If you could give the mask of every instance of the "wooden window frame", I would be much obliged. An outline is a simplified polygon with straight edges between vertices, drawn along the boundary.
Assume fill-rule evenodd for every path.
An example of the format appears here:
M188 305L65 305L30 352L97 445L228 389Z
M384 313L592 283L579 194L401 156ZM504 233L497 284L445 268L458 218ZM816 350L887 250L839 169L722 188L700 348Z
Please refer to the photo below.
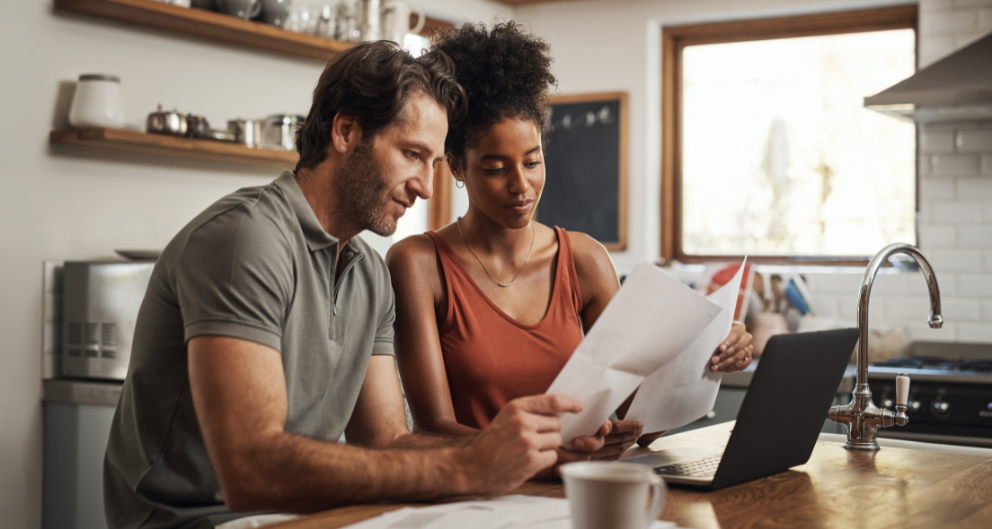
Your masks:
M662 115L661 252L664 259L692 263L727 260L732 255L688 255L682 249L682 175L681 171L682 83L682 52L685 47L694 45L739 42L903 29L917 29L917 61L918 57L918 5L904 5L891 7L806 15L665 27L662 28ZM788 256L750 255L751 262L780 264L847 265L866 266L870 256ZM919 211L919 181L917 172L916 210Z

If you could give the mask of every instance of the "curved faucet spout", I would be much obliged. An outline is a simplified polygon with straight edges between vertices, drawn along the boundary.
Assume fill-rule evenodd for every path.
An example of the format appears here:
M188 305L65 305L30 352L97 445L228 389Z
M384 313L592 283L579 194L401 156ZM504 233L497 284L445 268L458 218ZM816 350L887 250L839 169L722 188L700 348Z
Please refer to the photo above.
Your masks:
M858 306L858 325L860 333L857 360L857 380L850 404L831 408L828 417L848 427L847 443L844 448L860 450L879 450L876 435L878 429L896 425L905 425L908 421L906 414L909 385L908 377L897 377L897 386L901 387L896 408L897 412L876 408L872 402L867 377L868 355L868 307L872 284L879 268L894 253L904 253L914 258L918 264L927 282L931 305L929 323L931 328L940 328L943 323L938 285L930 265L918 249L908 244L897 243L885 247L872 258L864 274L859 293ZM900 378L906 379L900 382Z
M858 306L858 325L860 332L860 337L858 345L858 355L857 386L867 385L868 347L868 309L871 290L877 271L890 256L897 253L907 254L917 262L927 283L931 306L928 322L931 328L941 328L943 323L939 290L936 278L928 261L916 247L903 243L895 243L885 247L872 258L864 274L859 291Z

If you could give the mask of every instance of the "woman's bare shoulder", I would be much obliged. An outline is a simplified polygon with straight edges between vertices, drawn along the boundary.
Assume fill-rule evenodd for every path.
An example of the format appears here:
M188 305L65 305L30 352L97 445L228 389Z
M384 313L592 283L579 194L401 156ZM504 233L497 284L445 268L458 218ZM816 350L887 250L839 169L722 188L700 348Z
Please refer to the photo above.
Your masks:
M396 275L401 272L408 277L411 272L420 274L432 270L436 270L436 249L434 241L427 234L420 234L407 237L393 244L387 252L385 261L390 270L391 274Z
M613 266L612 260L607 249L598 241L585 233L568 231L569 240L577 267L583 265L590 267L599 268L606 264L612 272Z

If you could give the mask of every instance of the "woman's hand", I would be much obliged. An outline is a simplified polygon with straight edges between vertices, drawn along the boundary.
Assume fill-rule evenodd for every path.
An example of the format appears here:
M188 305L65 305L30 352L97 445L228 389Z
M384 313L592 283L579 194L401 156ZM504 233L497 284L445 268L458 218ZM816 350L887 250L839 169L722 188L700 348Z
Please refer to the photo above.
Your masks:
M710 372L734 372L743 370L751 364L753 350L752 335L746 331L743 323L734 322L728 336L718 347L711 359Z
M666 430L658 432L646 433L640 436L637 440L638 446L643 447L648 447L651 443L665 434L668 431Z
M607 420L601 427L594 438L603 438L603 444L591 443L589 438L578 437L572 444L575 451L587 453L591 460L616 460L628 449L632 446L643 430L643 424L639 421Z

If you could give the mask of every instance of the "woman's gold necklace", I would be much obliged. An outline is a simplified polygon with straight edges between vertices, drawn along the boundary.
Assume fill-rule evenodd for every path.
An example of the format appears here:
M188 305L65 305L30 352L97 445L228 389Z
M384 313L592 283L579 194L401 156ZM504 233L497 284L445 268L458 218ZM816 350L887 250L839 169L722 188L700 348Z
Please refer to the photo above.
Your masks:
M500 287L510 287L528 263L530 258L536 236L532 223L530 223L532 230L532 241L525 262L511 280L507 283L501 283L493 278L479 257L470 247L465 237L460 224L461 217L459 216L456 221L458 226L459 232L466 246L482 267L489 279Z

